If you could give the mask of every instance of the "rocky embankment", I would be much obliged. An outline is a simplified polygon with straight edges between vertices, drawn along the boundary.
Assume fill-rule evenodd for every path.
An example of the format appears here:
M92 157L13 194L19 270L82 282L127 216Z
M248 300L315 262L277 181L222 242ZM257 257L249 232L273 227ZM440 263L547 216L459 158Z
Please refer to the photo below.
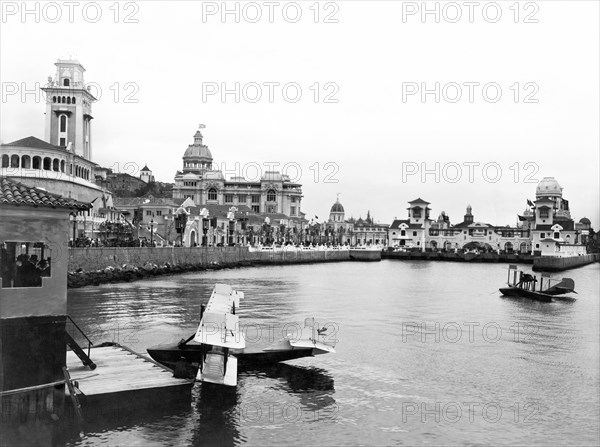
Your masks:
M250 266L252 262L240 262L235 265L225 265L216 263L205 265L195 265L191 264L177 265L172 265L168 263L162 265L158 265L149 262L140 267L125 264L120 269L110 266L100 270L90 271L84 271L81 269L75 272L68 272L68 288L78 288L90 285L96 286L104 283L129 282L156 276L174 274L197 271L212 270L227 268Z
M77 271L68 273L68 288L78 288L91 285L96 286L101 284L121 282L129 282L162 275L168 275L191 272L248 267L264 265L285 265L303 263L328 262L337 262L345 260L343 259L330 258L332 259L297 259L293 261L253 260L221 263L217 262L213 262L206 264L186 264L174 265L167 263L160 265L149 262L140 267L128 264L125 264L121 267L115 267L109 266L103 269L91 271L85 271L80 268Z

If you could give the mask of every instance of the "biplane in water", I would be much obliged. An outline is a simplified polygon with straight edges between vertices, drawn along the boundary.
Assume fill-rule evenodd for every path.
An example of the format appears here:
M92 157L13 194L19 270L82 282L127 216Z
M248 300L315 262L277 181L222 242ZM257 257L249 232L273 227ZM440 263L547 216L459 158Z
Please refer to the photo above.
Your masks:
M240 329L239 318L236 312L244 296L243 292L233 290L229 285L216 284L207 305L201 305L201 321L195 334L175 344L153 346L147 350L153 359L173 369L178 373L182 368L192 372L197 371L197 379L204 382L236 387L238 368L245 369L263 364L271 364L287 360L335 352L334 344L327 341L326 328L318 328L313 318L307 318L301 334L295 337L289 336L263 349L246 347L244 335Z
M570 278L564 278L552 286L552 281L556 281L542 274L539 283L537 287L538 280L536 276L529 274L517 269L516 265L509 265L507 287L498 289L502 294L506 296L527 298L544 302L551 302L553 297L570 293L577 293L574 289L574 281ZM511 271L512 273L512 283L511 280Z

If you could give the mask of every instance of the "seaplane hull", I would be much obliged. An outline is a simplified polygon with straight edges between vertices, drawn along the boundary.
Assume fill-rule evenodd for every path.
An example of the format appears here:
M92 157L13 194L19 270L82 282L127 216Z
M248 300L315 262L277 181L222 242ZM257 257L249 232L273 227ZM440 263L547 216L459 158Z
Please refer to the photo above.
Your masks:
M237 358L238 370L245 370L262 365L271 365L279 362L306 357L310 357L332 351L311 344L310 346L299 346L293 347L290 345L279 348L265 349L264 350L248 348L239 351L233 350L230 352ZM183 357L188 362L194 364L198 367L201 361L203 354L208 351L200 345L187 344L181 349L178 344L173 344L157 345L147 349L147 351L154 360L170 368L174 368L176 362Z
M500 288L499 291L505 296L517 297L522 298L526 298L542 302L552 302L552 295L522 289L518 287L507 287L505 288Z

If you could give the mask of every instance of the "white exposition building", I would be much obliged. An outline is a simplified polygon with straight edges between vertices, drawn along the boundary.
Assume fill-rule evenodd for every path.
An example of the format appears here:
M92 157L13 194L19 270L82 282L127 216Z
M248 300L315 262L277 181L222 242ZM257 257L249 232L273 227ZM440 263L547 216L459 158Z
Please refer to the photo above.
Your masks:
M55 63L56 73L54 78L49 77L46 86L42 88L46 99L45 140L30 136L0 146L1 161L0 176L8 177L25 185L38 188L86 203L92 203L93 208L85 211L79 211L73 220L76 237L85 236L92 238L97 237L101 223L120 219L120 213L113 208L112 193L95 183L97 171L103 171L101 167L92 161L92 104L97 100L84 84L84 67L76 60L59 60Z
M173 196L174 201L182 201L189 198L198 206L211 205L248 206L254 213L269 215L283 215L293 220L301 218L302 184L291 182L289 177L276 171L265 171L258 181L248 181L239 176L226 179L221 171L213 169L213 158L208 146L204 145L202 132L198 130L194 136L194 141L186 150L183 156L183 170L176 172Z

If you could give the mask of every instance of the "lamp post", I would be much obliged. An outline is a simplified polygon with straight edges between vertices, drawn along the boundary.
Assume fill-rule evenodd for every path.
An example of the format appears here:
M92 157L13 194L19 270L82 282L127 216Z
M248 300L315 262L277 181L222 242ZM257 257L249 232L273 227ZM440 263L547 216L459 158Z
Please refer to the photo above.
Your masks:
M203 208L200 212L200 214L202 222L202 230L203 234L202 239L202 246L207 246L207 234L209 227L209 211L205 208Z
M188 213L184 208L180 206L175 212L174 218L176 231L179 235L180 239L180 245L182 246L184 245L183 241L185 229L187 223Z
M76 223L77 225L76 217L76 213L72 212L70 214L73 224L72 233L72 246L75 247L76 237Z
M154 227L155 223L153 219L152 218L149 224L150 226L150 246L152 249L153 245L153 237Z
M237 210L237 208L233 206L229 208L229 213L228 211L227 217L229 220L229 225L228 230L229 236L228 245L231 245L230 246L234 244L233 240L233 236L235 224L235 213Z

